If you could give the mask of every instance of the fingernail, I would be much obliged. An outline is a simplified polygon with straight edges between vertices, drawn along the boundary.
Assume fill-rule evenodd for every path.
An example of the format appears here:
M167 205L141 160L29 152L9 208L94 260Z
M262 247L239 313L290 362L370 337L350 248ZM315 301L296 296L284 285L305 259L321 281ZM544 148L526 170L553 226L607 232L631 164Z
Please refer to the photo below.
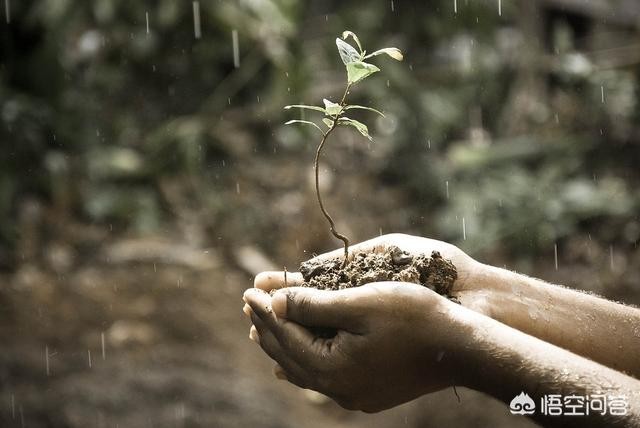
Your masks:
M281 291L277 291L277 292L273 294L272 299L271 306L273 311L277 318L286 318L287 302L287 297L286 292Z
M250 316L251 314L251 309L249 305L245 303L242 310L243 310L243 312L246 316Z
M252 325L250 329L249 336L250 340L255 341L253 342L259 343L259 336L256 328Z

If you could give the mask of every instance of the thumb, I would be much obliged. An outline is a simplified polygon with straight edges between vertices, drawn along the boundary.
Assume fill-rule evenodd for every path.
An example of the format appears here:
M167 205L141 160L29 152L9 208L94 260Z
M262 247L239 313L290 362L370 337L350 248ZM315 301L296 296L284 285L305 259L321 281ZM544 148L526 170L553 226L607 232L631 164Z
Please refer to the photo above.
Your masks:
M362 308L358 298L361 293L358 288L332 291L301 287L292 287L276 291L272 297L272 308L277 318L284 318L302 325L310 327L328 327L352 331L360 326L362 321Z

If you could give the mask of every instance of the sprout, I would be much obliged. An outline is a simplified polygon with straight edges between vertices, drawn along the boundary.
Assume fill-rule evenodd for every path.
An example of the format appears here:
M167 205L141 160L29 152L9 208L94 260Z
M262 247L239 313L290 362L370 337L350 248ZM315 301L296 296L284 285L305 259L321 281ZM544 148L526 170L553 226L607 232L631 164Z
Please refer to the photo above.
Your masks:
M380 71L378 67L363 60L385 54L398 61L403 61L402 51L394 47L384 48L367 55L355 33L347 30L342 33L342 39L336 38L336 45L341 59L345 66L347 74L347 81L345 90L339 103L323 98L324 107L299 104L285 106L286 111L293 108L310 110L325 113L322 122L326 126L326 131L317 123L306 120L290 120L284 125L297 124L311 125L320 131L322 137L317 147L314 163L315 179L315 190L320 209L329 224L332 235L344 243L344 256L343 267L347 265L349 250L349 239L344 235L337 232L334 221L324 206L319 187L319 159L327 139L338 126L348 126L354 128L363 136L372 141L368 128L364 123L348 117L344 115L348 110L359 109L374 112L384 117L383 113L376 109L364 106L347 104L346 100L352 86L361 82L372 75ZM345 40L352 38L357 45L357 49Z

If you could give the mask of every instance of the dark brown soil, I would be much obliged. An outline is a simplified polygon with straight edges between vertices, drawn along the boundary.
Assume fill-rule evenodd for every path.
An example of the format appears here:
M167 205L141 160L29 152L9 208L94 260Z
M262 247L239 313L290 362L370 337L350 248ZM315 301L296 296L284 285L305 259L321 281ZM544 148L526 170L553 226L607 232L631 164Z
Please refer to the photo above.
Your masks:
M352 255L346 267L342 268L343 258L322 261L312 260L301 263L300 269L305 281L304 286L321 289L336 290L360 286L369 283L383 281L397 281L414 283L422 285L431 289L442 295L448 296L452 286L457 277L457 271L455 267L450 261L443 258L438 251L433 251L430 256L424 255L414 256L394 245L383 252L358 252Z

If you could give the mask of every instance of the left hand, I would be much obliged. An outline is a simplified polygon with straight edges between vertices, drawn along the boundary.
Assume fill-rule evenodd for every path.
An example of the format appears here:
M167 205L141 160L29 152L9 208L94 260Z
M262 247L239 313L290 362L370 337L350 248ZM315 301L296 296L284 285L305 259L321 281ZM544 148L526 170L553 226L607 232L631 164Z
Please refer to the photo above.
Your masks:
M250 309L246 310L253 322L252 335L266 353L279 364L278 375L301 387L316 390L332 398L343 407L371 412L383 410L462 381L460 353L464 351L464 334L455 314L462 308L430 290L415 284L387 282L370 284L350 289L331 291L294 287L276 291L272 297L260 289L248 289L243 296ZM322 338L313 335L306 327L329 327L337 329L336 337Z

